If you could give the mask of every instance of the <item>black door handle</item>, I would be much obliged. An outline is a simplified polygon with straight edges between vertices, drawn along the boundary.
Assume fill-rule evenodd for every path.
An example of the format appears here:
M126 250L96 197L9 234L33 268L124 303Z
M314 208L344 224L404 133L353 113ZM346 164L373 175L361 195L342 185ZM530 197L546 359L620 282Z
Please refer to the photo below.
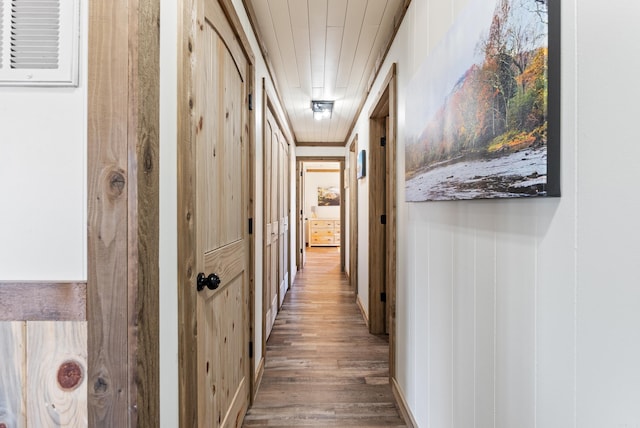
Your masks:
M207 276L203 273L198 273L197 278L197 291L202 291L206 286L210 290L214 290L218 288L221 282L220 278L217 274L213 273Z

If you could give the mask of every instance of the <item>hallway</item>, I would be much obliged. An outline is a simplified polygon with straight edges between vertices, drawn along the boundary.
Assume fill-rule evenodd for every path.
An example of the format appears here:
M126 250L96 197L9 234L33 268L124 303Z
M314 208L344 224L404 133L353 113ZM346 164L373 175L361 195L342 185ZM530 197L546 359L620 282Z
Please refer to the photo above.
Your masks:
M262 381L254 404L245 417L244 427L265 426L361 426L401 427L405 426L396 407L388 380L388 344L385 338L370 335L348 285L347 279L340 273L339 249L334 247L313 247L307 249L307 262L304 269L298 273L294 284L286 297L267 345L266 365Z

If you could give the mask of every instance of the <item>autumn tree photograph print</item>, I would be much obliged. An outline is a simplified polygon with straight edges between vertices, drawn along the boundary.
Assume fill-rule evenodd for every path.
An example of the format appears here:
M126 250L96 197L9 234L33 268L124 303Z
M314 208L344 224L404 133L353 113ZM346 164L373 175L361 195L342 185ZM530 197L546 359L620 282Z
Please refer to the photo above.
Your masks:
M548 165L549 87L549 13L547 0L473 0L418 70L409 84L406 108L407 134L405 150L406 201L417 201L547 196Z

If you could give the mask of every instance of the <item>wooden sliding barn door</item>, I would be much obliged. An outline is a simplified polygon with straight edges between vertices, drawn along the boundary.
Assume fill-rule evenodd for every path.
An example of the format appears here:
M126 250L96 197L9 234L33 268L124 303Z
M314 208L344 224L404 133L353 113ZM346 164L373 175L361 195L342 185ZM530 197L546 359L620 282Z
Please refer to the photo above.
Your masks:
M237 427L241 425L249 403L250 387L249 344L250 340L249 287L250 244L248 226L248 92L249 63L220 4L215 0L197 0L196 57L194 75L195 207L195 262L197 277L193 287L197 289L196 305L197 377L197 418L199 427Z

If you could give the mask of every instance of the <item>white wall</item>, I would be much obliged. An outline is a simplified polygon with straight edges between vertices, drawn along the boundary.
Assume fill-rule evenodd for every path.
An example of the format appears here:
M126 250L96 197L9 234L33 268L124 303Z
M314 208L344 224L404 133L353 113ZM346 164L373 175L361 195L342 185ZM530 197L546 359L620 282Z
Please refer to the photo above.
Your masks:
M305 185L305 200L304 213L306 217L311 218L312 214L311 207L315 205L317 218L321 218L340 219L340 206L318 206L318 194L317 192L319 187L335 187L341 190L341 200L344 196L344 189L340 189L340 172L312 172L306 171L304 183ZM339 164L333 164L332 167L339 169Z
M297 174L296 165L296 147L294 144L290 144L289 149L290 163L289 167L291 184L290 189L290 215L289 224L291 248L290 255L290 283L293 284L297 274L297 238L298 218L296 205L297 201L296 174Z
M640 7L636 2L619 0L604 4L594 0L567 0L562 2L562 198L552 199L426 203L404 203L404 137L406 87L413 74L467 4L466 0L433 0L429 2L413 1L373 90L376 94L392 62L398 62L399 121L398 126L398 306L397 379L420 427L640 427L640 287L640 230L636 228L640 199L635 189L640 153L635 124L639 113L640 86L634 83L640 72L640 59L636 56ZM367 266L366 208L361 203L359 225L360 266ZM360 148L368 148L368 122L363 114L355 128ZM366 195L366 181L359 188ZM371 99L362 111L370 111Z
M159 319L160 337L159 349L160 359L160 415L161 427L179 427L178 324L178 306L177 209L177 78L178 65L177 61L178 19L178 0L160 0L160 131L159 212L160 216L159 263L160 296L159 303L160 315Z
M81 1L81 12L79 86L75 88L0 87L0 184L0 244L0 280L86 281L86 229L87 79L87 41L88 13L86 1Z
M575 215L572 225L575 229L575 295L576 305L575 348L577 426L596 427L611 425L640 426L640 350L640 295L638 262L640 258L640 231L637 226L640 197L627 186L637 181L638 168L635 161L640 157L636 126L640 110L637 101L640 97L640 85L631 83L640 73L640 57L626 54L636 49L640 34L637 24L640 19L640 4L627 0L611 1L604 10L598 1L576 1L576 60L574 77L577 88L575 98L577 112L575 158L575 177L576 195Z
M369 258L368 254L369 242L369 230L368 226L369 210L369 174L365 172L365 175L357 180L357 198L358 210L357 249L358 253L357 272L357 298L365 314L369 314ZM370 163L369 150L369 126L368 119L364 120L361 118L358 123L358 138L357 147L355 151L355 156L358 156L361 150L366 150L365 171L366 172Z

